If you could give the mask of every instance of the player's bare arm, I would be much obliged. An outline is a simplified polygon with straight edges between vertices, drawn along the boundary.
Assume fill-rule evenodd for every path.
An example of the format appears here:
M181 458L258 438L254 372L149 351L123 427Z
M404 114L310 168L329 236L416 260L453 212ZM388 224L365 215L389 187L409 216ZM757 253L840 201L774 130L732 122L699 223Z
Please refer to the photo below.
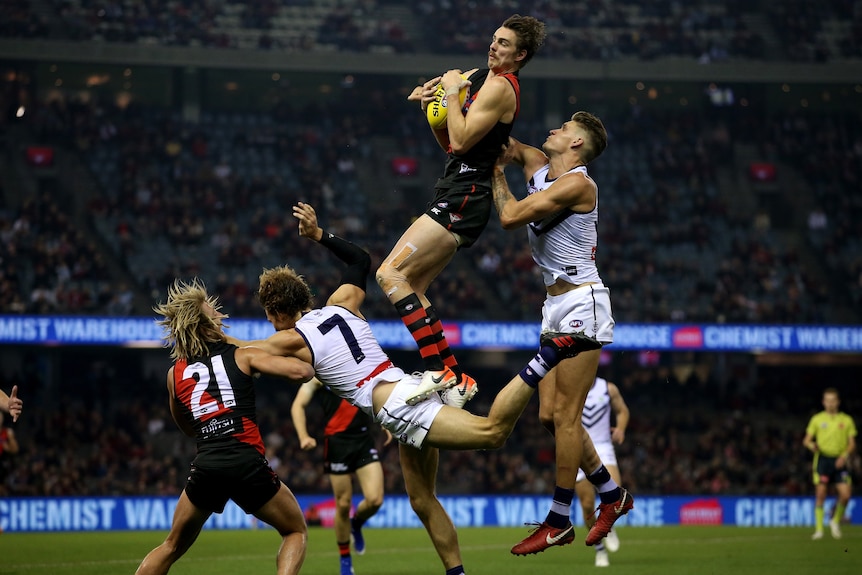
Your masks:
M343 282L328 299L325 305L336 305L347 309L359 317L363 317L359 309L366 296L366 291L361 287L351 283ZM319 226L316 212L312 206L303 202L299 202L293 208L293 214L298 220L299 235L320 243L324 237L324 230ZM364 257L368 258L367 265L370 269L370 257L355 249L350 255L355 262L365 264ZM346 256L338 256L343 258Z
M295 357L272 354L253 346L238 349L235 358L241 371L250 374L254 372L258 372L287 379L295 383L303 383L311 379L314 375L314 369L309 363Z
M241 348L254 348L259 349L269 354L279 356L294 357L306 362L310 363L312 358L303 338L293 329L287 329L278 331L266 339L262 340L245 341L234 338L229 338L228 342Z
M418 101L423 114L425 112L429 103L435 99L435 92L442 76L438 76L420 85L415 87L408 97L408 101ZM444 151L448 150L449 142L448 132L445 126L437 129L431 129L439 145Z
M492 186L495 203L503 229L514 229L544 218L565 209L570 209L576 212L585 213L593 209L596 201L596 187L593 181L582 173L573 173L562 176L547 189L530 195L520 200L516 199L509 189L502 167L498 164L492 179Z
M616 418L616 425L612 430L611 434L612 442L618 444L622 444L625 439L625 431L629 422L630 416L630 411L621 394L617 386L613 382L608 382L608 390L611 406Z
M195 437L194 430L182 414L181 408L175 393L175 385L172 367L167 373L167 385L169 396L169 406L172 418L177 426L184 435L191 437Z
M512 123L517 104L515 93L510 83L504 78L496 76L486 80L477 97L466 115L453 112L459 109L459 96L456 90L447 90L448 107L452 111L447 114L447 123L449 142L453 153L457 155L466 153L488 133L497 122ZM458 82L463 81L458 71L448 71L441 81L447 88L447 78L452 73ZM449 85L458 85L454 78L449 78Z
M321 384L316 378L313 378L301 386L291 406L291 418L299 440L301 449L306 450L314 449L317 445L316 439L310 435L307 428L306 409L310 403L315 392L320 388Z
M497 163L504 166L511 164L520 166L524 170L525 179L529 180L537 171L549 163L549 158L542 150L525 144L519 141L514 138L510 137L508 143L498 159Z

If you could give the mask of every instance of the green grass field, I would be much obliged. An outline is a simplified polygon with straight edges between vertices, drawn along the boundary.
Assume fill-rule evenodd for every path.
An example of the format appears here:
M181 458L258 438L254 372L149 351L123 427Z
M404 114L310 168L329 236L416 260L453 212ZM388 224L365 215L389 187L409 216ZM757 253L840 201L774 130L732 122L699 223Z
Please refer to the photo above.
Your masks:
M836 541L828 537L815 543L809 539L811 528L662 527L658 528L621 528L621 551L611 555L611 568L599 572L619 574L695 575L857 575L862 573L862 529L845 527L844 539ZM110 533L0 534L0 573L20 575L92 575L133 573L142 557L164 537L164 532L122 532ZM464 564L469 575L532 575L594 572L594 552L583 545L583 528L574 544L529 557L510 556L509 548L527 533L527 529L469 528L459 530ZM250 531L206 531L183 559L170 571L176 575L225 575L274 573L274 555L280 540L272 529ZM443 575L443 569L424 531L419 529L367 529L367 554L353 559L356 575ZM338 561L332 531L314 527L310 532L308 553L302 572L310 574L338 574Z

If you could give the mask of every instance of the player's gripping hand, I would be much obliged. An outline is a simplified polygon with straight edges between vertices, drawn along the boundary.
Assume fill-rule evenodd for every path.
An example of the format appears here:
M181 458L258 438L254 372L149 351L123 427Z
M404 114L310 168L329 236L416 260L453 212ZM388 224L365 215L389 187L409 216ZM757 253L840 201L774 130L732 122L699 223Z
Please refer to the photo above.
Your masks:
M443 76L438 76L420 85L415 87L408 97L408 101L419 101L421 109L425 111L429 103L434 100L436 89L442 77Z
M14 385L9 396L8 401L8 408L7 410L12 417L13 422L16 422L22 411L23 405L23 401L19 398L17 396L18 389L17 385Z
M298 220L298 228L300 236L309 238L319 242L322 237L323 230L319 227L315 210L312 206L303 202L299 202L293 208L293 214Z
M305 451L309 451L315 449L317 445L317 441L312 437L308 437L300 440L300 445L301 449Z
M460 69L454 69L446 72L440 80L440 82L445 91L447 96L459 94L462 89L468 86L472 85L472 83L464 78Z

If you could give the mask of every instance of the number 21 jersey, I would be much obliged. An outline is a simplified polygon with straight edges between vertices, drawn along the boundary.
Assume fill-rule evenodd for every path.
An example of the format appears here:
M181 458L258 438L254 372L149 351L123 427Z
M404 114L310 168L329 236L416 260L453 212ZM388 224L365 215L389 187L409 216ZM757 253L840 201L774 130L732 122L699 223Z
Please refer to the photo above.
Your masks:
M252 377L242 372L237 365L234 357L237 347L226 343L211 344L209 356L175 361L174 370L175 393L183 415L193 427L197 444L197 456L195 460L198 464L204 459L213 463L230 464L232 447L241 452L252 449L263 455L264 447L260 432L256 422L255 393Z

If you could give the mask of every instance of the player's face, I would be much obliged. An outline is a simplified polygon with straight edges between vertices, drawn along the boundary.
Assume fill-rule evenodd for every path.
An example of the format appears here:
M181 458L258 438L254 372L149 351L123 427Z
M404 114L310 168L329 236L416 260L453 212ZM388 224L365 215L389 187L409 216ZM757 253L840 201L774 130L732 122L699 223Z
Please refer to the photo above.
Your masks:
M496 72L504 71L511 71L517 69L520 62L526 54L526 50L517 50L517 34L512 30L501 26L493 35L488 54L488 67Z
M296 320L288 317L284 314L271 314L270 312L266 312L266 318L273 326L276 331L291 329L296 326Z
M833 393L828 393L823 395L823 405L825 410L829 413L837 413L840 403L840 401L837 395Z
M228 315L222 313L214 308L208 303L205 302L202 306L203 311L209 318L213 319L217 326L222 327L222 320L228 317Z
M542 146L543 150L547 153L562 153L568 150L576 143L578 139L583 137L579 128L575 122L570 121L565 123L559 128L550 130L548 137Z

